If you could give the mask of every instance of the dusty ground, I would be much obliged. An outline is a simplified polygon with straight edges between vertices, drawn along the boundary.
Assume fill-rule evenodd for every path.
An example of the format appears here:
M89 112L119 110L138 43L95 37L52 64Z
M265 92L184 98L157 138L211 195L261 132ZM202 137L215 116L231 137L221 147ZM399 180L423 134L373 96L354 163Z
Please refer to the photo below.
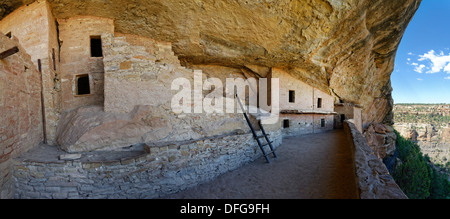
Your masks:
M338 130L330 132L283 139L283 143L276 151L278 158L271 158L271 163L267 164L263 157L241 168L222 175L210 182L166 197L167 198L192 199L306 199L346 199L357 198L357 190L353 160L350 155L350 147L342 130Z

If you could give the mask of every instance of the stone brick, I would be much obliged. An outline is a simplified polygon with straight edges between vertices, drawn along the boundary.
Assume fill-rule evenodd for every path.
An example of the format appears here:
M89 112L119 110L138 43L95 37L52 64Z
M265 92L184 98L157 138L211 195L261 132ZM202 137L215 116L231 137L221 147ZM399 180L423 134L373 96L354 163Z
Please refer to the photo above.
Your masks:
M182 156L189 156L190 154L190 152L186 150L182 150L181 153Z
M59 187L46 187L45 190L47 192L55 193L59 193L61 188Z
M121 62L120 65L119 69L122 70L127 70L131 68L132 62L130 61L124 61L126 62Z
M150 148L150 153L153 155L159 154L160 150L160 148L158 147L154 147Z
M64 155L60 155L59 158L61 160L73 160L80 159L82 155L80 154L62 154Z
M102 163L100 162L90 162L88 163L83 163L82 165L83 169L94 169L98 168L102 166Z
M119 160L113 160L109 161L104 161L102 162L104 166L117 166L121 164L121 161Z
M55 199L67 199L68 197L68 193L60 192L56 193L52 193L52 198Z
M135 159L131 158L127 158L125 159L121 159L120 162L122 165L126 165L133 164L135 161Z
M177 156L169 156L168 158L169 162L172 162L176 160L177 158Z

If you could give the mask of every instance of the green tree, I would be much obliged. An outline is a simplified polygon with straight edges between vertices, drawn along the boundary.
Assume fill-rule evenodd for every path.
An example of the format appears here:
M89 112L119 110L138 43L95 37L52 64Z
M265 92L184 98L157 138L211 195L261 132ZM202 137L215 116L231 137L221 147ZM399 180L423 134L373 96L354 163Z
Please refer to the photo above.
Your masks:
M434 169L432 171L433 179L431 187L430 196L431 199L450 199L450 183L448 180L446 175L442 176Z
M430 197L430 191L431 179L428 166L421 155L416 153L410 153L407 157L403 165L400 165L396 170L394 178L398 184L409 198L416 199L424 199Z
M414 143L404 138L396 131L397 137L397 148L399 152L399 157L402 161L402 165L397 166L393 175L396 182L409 198L416 199L424 199L430 197L430 190L432 177L431 174L431 169L428 165L418 146Z
M397 136L396 145L399 153L399 157L403 164L397 166L393 175L396 182L408 197L414 199L450 199L450 183L447 175L440 175L433 167L430 163L430 159L427 155L423 155L418 145L404 138L396 131L394 131ZM448 161L446 165L450 165Z

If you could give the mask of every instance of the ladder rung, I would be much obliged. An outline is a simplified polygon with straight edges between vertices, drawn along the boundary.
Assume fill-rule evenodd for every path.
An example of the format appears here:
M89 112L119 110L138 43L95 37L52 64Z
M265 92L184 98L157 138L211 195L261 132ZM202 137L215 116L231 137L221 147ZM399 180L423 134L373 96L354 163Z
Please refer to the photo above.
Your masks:
M276 157L275 152L276 151L271 151L267 153L265 153L267 157L268 156L271 154L275 155L273 156Z
M269 134L264 134L266 135L256 136L256 138L263 138L267 136L269 136Z
M274 142L272 140L271 142L265 143L261 145L261 147L266 146Z

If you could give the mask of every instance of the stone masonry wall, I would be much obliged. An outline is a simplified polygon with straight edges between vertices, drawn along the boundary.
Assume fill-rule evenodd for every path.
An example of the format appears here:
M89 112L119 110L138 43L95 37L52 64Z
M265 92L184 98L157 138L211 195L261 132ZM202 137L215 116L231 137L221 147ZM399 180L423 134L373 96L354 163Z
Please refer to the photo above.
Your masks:
M170 102L174 93L171 90L171 85L173 80L179 77L193 78L193 70L182 67L179 63L177 57L173 54L171 45L167 43L158 42L151 39L132 35L117 34L118 36L110 34L104 34L102 37L104 55L105 81L105 93L104 108L105 112L124 113L131 112L135 106L142 105L160 106L165 105L170 108Z
M299 111L299 114L293 113L284 113L280 114L280 121L289 120L289 128L283 128L283 123L281 123L282 133L286 136L292 136L313 133L318 133L333 129L334 123L334 117L332 114L334 111L334 100L332 96L297 79L291 76L286 72L280 69L272 68L270 78L279 78L280 88L279 106L281 111ZM294 91L294 102L289 102L289 91ZM318 109L318 98L322 98L322 106ZM325 119L325 127L321 127L321 119Z
M5 36L0 31L0 53L18 45L19 52L10 56L0 60L0 156L0 199L7 198L12 198L14 191L12 175L12 159L30 149L42 141L43 134L42 127L42 120L40 96L41 92L41 82L40 75L33 64L30 57L20 45L17 41L12 40Z
M114 33L114 24L112 19L89 16L79 16L66 19L58 19L59 27L59 39L61 42L61 78L62 100L62 105L63 111L73 110L81 106L99 105L103 105L104 97L104 76L103 57L91 57L91 37L99 37L104 33ZM77 95L75 90L76 88L76 75L81 75L84 74L89 74L90 94L84 95Z
M353 154L355 162L357 183L361 199L407 199L407 197L395 182L394 180L381 160L376 157L373 151L369 146L365 138L350 119L344 122L344 129L347 135L349 142L352 142Z
M149 147L147 151L135 156L110 159L101 161L89 160L89 153L84 153L80 159L67 161L57 159L58 155L67 154L61 151L45 152L38 148L41 152L33 151L15 160L14 173L16 184L16 198L50 198L59 199L72 198L77 199L100 198L158 198L168 194L177 192L210 180L219 175L239 167L254 160L262 155L260 150L251 134L232 134L186 142L181 142ZM279 131L270 133L276 148L282 143L281 135ZM44 154L44 156L36 156L36 154ZM100 155L105 157L105 153Z
M334 111L334 100L332 96L297 79L291 76L286 72L280 69L274 68L273 67L271 77L274 78L279 78L280 86L280 110L300 110L332 112ZM289 90L295 91L295 102L290 104L289 100ZM317 107L317 98L322 98L322 107L320 108Z
M36 68L38 68L38 60L41 60L41 65L43 84L44 101L46 121L46 131L49 144L53 144L56 133L56 126L58 121L60 109L59 68L59 47L58 43L56 23L49 4L45 1L37 1L31 4L22 7L16 10L0 21L0 30L5 34L10 32L12 37L17 39L20 44L30 56Z
M328 131L333 130L334 115L325 115L303 114L281 114L280 116L281 126L282 132L284 136L296 136L305 134L320 133ZM283 120L289 120L289 128L283 128ZM325 119L325 127L321 127L321 119Z

